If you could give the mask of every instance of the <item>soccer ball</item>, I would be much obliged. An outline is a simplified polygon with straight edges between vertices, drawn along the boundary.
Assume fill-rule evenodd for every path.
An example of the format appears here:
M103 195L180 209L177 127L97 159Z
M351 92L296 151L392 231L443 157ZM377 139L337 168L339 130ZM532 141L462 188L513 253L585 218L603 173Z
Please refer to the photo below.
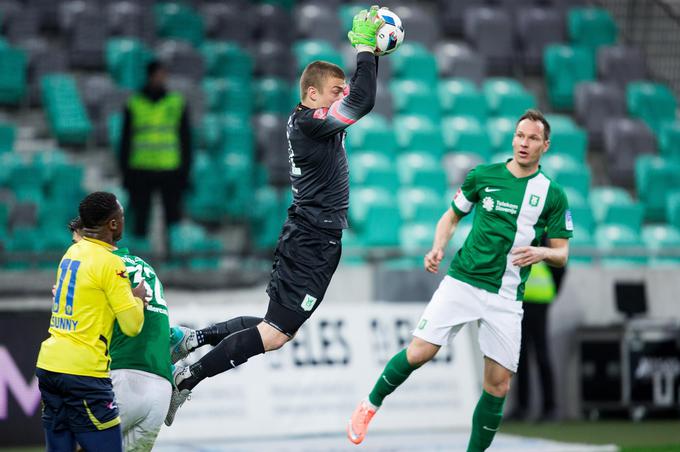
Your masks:
M404 39L405 34L401 20L395 13L388 9L383 7L378 10L378 15L386 22L377 30L377 35L375 55L379 55L380 56L389 54L395 51L400 46Z

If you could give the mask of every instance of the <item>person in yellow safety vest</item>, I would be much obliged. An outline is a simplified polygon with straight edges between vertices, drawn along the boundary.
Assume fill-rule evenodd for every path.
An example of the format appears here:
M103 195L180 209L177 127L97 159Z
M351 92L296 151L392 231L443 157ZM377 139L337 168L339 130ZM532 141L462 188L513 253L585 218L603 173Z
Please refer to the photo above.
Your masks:
M127 102L124 112L119 158L119 163L123 179L123 186L128 191L131 215L133 220L132 228L133 236L142 237L147 236L152 197L155 192L160 192L163 206L166 228L181 221L182 212L182 194L188 187L192 155L190 118L187 103L181 94L168 91L166 87L167 71L159 61L151 61L147 67L147 82L141 91L132 95Z
M533 265L525 287L523 310L521 349L517 374L518 384L518 396L517 405L508 419L521 420L529 419L531 386L530 381L530 361L534 358L538 369L540 392L542 396L541 411L530 419L549 421L557 420L557 416L554 393L553 374L549 355L548 314L549 306L557 296L565 270L561 268L550 267L543 262Z

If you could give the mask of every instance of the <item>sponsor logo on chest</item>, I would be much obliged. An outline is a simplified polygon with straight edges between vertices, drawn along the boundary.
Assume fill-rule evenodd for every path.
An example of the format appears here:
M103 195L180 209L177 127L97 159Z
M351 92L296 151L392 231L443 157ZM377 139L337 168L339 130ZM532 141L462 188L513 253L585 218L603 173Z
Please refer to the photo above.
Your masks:
M508 213L512 215L516 215L518 213L519 205L497 199L487 196L482 199L482 205L483 209L489 212L495 211Z

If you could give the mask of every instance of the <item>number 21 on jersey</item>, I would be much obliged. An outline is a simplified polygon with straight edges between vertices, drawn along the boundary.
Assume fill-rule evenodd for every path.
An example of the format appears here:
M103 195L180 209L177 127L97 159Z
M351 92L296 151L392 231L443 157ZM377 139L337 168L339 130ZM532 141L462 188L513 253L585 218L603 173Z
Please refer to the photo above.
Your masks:
M53 304L52 312L55 313L59 312L60 308L61 297L64 281L68 272L70 272L70 277L68 283L66 295L64 313L70 317L73 313L73 304L77 272L81 263L80 261L68 259L63 259L59 268L59 276Z

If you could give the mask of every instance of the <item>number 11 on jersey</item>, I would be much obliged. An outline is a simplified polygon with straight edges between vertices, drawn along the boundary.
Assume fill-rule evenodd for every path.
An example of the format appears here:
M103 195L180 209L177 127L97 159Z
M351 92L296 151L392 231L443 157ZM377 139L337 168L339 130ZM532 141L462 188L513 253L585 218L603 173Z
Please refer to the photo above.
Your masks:
M52 312L56 313L59 312L62 288L66 273L70 270L71 274L67 288L65 308L65 314L71 316L73 313L73 302L75 289L76 277L81 262L76 260L67 259L63 259L60 265L59 279L55 294Z

